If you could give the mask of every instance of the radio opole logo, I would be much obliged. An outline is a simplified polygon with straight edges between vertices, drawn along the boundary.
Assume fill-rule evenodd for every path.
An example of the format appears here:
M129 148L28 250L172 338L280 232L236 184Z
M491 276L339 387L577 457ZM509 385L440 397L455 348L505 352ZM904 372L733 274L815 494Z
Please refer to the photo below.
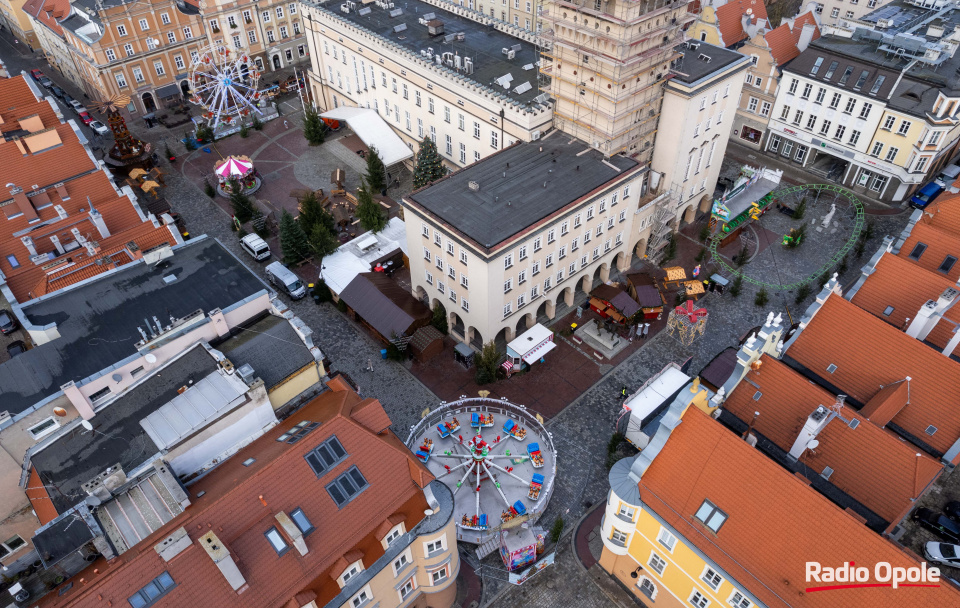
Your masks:
M889 562L878 562L872 568L857 566L855 562L844 562L842 566L836 567L825 566L817 562L806 562L806 583L832 583L827 585L817 586L809 586L804 590L808 592L829 591L860 588L887 588L898 589L902 587L940 587L940 572L938 567L928 567L925 562L915 567L892 566Z

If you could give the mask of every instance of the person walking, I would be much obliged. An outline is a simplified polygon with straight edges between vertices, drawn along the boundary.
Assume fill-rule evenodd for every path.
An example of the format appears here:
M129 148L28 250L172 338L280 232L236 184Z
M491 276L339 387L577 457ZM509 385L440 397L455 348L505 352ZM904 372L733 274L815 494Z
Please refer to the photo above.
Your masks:
M627 395L627 387L625 386L624 385L621 389L620 394L621 398L625 399Z
M373 370L373 368L372 359L368 358L367 366L365 367L366 371L372 372Z

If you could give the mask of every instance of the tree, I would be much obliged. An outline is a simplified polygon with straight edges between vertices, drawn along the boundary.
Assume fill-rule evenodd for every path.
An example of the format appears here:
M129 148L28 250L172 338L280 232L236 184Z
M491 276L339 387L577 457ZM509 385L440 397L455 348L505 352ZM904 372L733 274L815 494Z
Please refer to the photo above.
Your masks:
M358 205L356 209L356 214L363 229L367 231L380 232L386 226L387 220L386 216L380 204L373 199L371 191L372 187L362 181L360 189L358 189Z
M309 248L318 261L322 261L322 258L336 251L340 244L335 234L321 223L313 226L310 230L306 232Z
M807 203L806 197L804 197L797 206L794 210L792 218L795 220L799 220L803 219L805 214Z
M734 278L730 288L730 292L733 297L737 297L741 294L743 281L742 276L738 275Z
M809 284L802 284L797 290L795 296L795 304L799 305L813 292Z
M551 528L550 533L550 537L551 541L555 544L560 540L565 524L562 516L557 516Z
M310 146L318 146L324 142L324 135L325 127L323 122L316 110L311 107L305 108L303 133Z
M376 148L371 146L366 156L367 171L364 180L369 186L372 192L383 192L386 188L386 170Z
M698 237L701 242L706 242L709 237L710 237L711 231L709 224L704 224L700 229Z
M480 354L475 357L476 373L475 378L476 384L481 385L491 383L495 381L498 368L502 360L502 354L498 351L494 342L490 341L484 345Z
M754 302L756 306L761 307L765 306L769 300L765 287L761 287L760 291L756 294Z
M747 263L749 255L749 248L745 244L735 257L733 261L738 268L742 266Z
M230 198L231 205L234 215L241 224L243 224L253 219L257 209L249 197L243 193L243 186L234 180L231 185L232 191Z
M321 222L324 214L329 215L323 208L319 199L315 192L310 191L299 199L299 213L297 219L304 231L309 234L310 230L316 225ZM331 216L331 230L333 227L333 220Z
M433 316L430 324L433 326L445 336L448 332L447 314L443 305L438 302L433 309Z
M289 265L298 263L306 258L310 252L310 246L307 237L299 223L296 220L288 211L284 210L281 217L280 226L280 240L285 263Z
M424 137L420 145L416 158L416 162L413 179L415 189L419 189L444 176L446 172L435 144L430 137Z

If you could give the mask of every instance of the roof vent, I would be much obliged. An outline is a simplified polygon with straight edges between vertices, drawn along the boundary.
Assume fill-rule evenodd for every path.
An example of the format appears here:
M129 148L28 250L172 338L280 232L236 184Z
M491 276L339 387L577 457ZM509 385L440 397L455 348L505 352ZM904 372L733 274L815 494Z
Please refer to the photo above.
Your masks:
M245 363L236 370L238 374L245 384L249 385L253 383L254 377L254 369L249 363Z
M707 55L703 54L699 54L698 59L705 62L706 63L710 63L711 59L711 57Z
M477 193L480 189L480 184L476 181L469 181L468 184L468 188L472 191Z
M826 369L827 372L833 374L837 369L837 365L833 364L830 364Z
M834 471L831 467L828 466L823 469L821 475L825 480L829 480L830 477Z
M827 410L821 405L811 414L811 418L815 421L819 421L823 419L827 414Z

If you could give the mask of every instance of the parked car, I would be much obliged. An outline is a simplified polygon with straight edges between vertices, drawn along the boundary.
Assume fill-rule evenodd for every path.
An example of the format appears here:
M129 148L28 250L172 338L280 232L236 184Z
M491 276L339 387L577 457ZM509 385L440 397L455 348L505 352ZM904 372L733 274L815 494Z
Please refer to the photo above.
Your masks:
M269 246L262 238L255 234L248 234L240 240L241 247L256 260L259 261L269 258L271 254Z
M40 84L44 87L49 89L50 87L54 86L53 82L45 76L42 76L39 81Z
M307 293L306 287L297 275L277 261L268 265L265 269L269 282L294 299L302 299Z
M38 82L45 77L42 71L38 69L33 69L29 71L31 76L36 82Z
M944 506L943 511L948 517L956 521L960 521L960 501L950 501Z
M945 189L943 186L935 181L925 185L916 192L911 198L910 205L918 209L923 209L936 199Z
M88 125L93 122L93 118L87 111L79 112L79 117L84 124Z
M0 309L0 333L7 335L13 332L17 326L16 318L8 311Z
M110 132L109 128L102 123L95 120L90 122L88 126L95 132L102 136L107 136Z
M6 349L10 357L15 357L27 351L26 346L24 342L20 340L9 343Z
M64 103L71 107L73 107L73 103L77 101L72 97L72 96L65 92L63 98Z
M55 85L50 88L50 89L53 94L57 97L62 99L65 93L64 92L61 88Z
M960 543L960 524L952 520L945 515L936 512L928 508L922 507L913 512L912 518L923 527L927 528L942 537L954 543Z
M85 110L81 103L75 99L67 103L69 107L75 112L83 111Z
M935 542L927 542L924 546L924 554L929 561L954 567L960 568L960 545L950 544Z

